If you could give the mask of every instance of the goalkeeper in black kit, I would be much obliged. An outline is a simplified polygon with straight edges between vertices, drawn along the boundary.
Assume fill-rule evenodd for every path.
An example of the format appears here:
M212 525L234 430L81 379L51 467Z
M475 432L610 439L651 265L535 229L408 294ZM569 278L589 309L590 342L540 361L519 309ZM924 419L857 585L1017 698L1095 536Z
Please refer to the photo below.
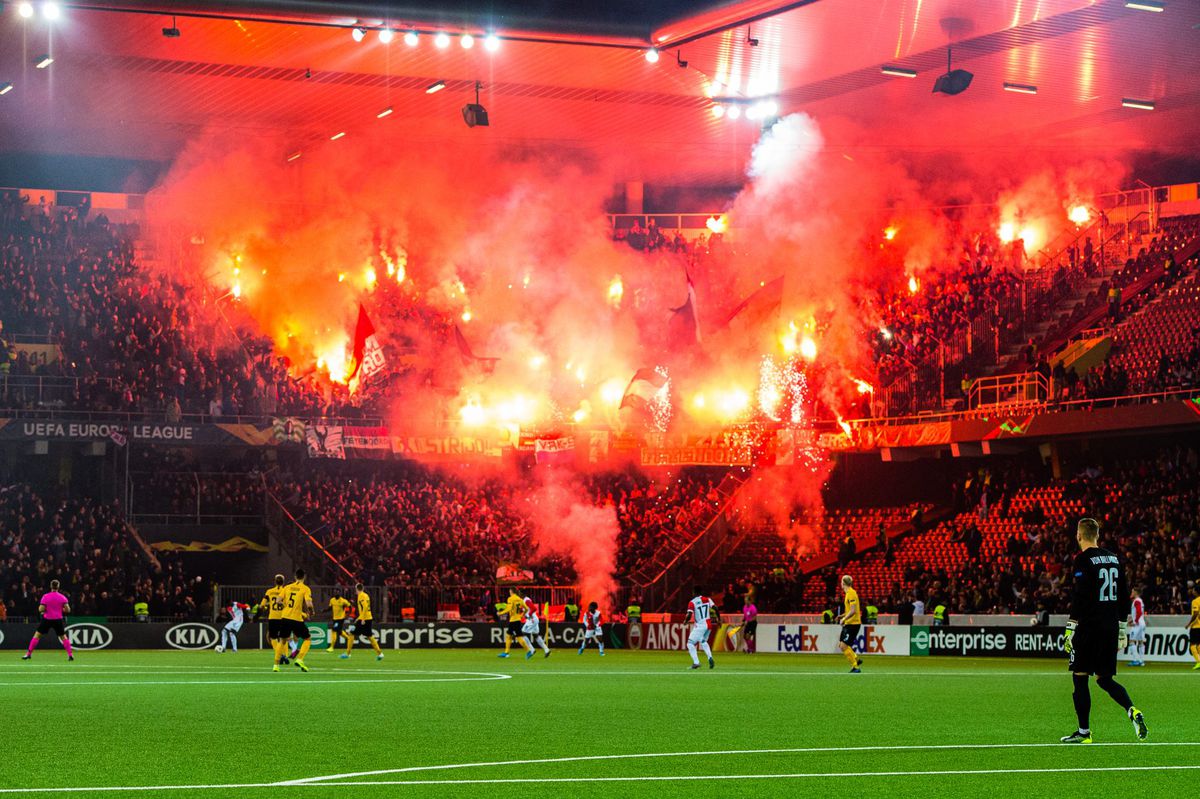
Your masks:
M1095 519L1086 518L1079 520L1076 536L1081 552L1076 556L1072 570L1074 579L1070 617L1065 635L1065 646L1074 683L1073 700L1078 719L1078 730L1060 739L1064 743L1091 743L1089 677L1095 674L1098 686L1122 706L1133 725L1138 739L1147 738L1147 728L1143 713L1134 706L1127 690L1113 679L1116 673L1117 653L1127 645L1126 608L1129 591L1124 566L1117 555L1098 546L1099 524Z

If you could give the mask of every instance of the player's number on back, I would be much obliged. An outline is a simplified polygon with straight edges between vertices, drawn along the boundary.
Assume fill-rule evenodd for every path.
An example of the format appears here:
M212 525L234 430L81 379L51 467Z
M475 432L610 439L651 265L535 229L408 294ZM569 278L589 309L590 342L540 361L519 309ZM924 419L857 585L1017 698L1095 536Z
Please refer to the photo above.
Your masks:
M288 598L287 607L292 608L294 607L296 594L295 593L291 593Z
M700 605L695 609L695 614L697 621L707 621L709 617L709 610L707 605Z
M1113 602L1117 601L1117 586L1118 570L1115 568L1106 568L1100 570L1099 574L1100 578L1099 602Z

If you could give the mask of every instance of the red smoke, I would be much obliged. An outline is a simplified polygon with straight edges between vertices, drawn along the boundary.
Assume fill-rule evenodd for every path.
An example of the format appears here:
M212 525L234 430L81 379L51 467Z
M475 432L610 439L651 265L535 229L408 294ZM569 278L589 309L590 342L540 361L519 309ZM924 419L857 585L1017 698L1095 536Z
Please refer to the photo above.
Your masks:
M692 271L704 341L690 352L668 346L671 311L687 299L683 263L678 258L640 254L612 241L602 207L615 184L630 177L611 167L622 154L514 146L496 138L444 146L397 146L393 140L351 136L285 164L280 146L204 138L188 149L149 204L152 227L166 235L168 252L187 239L174 276L204 288L226 317L271 338L296 373L338 374L359 302L368 309L390 363L408 365L388 388L390 425L399 429L445 422L554 428L572 419L618 426L619 389L639 367L669 365L675 402L674 429L704 429L754 412L764 354L782 363L803 353L807 396L835 414L852 416L860 379L877 384L869 341L881 318L876 298L904 288L913 275L926 285L960 256L962 237L971 230L995 230L1008 214L1037 225L1048 242L1067 225L1065 209L1120 181L1120 166L1096 161L1017 167L1000 159L947 166L925 156L897 158L884 148L855 147L870 134L835 119L824 133L813 118L799 113L779 121L753 149L746 186L730 204L728 246ZM586 599L603 597L611 586L616 530L612 509L595 509L571 480L555 474L529 495L542 549L574 557ZM817 507L828 464L817 457L748 488L744 503L788 530L794 505ZM736 304L778 277L783 291L748 308L726 328L717 327ZM449 335L456 324L474 355L500 358L492 371L464 362Z

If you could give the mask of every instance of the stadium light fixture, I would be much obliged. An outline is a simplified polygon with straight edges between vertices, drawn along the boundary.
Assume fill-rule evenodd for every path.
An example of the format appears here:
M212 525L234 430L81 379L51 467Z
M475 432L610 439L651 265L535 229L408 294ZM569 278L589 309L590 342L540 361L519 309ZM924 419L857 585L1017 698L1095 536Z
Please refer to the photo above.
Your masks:
M366 32L364 28L360 27L354 27L351 32L352 37L355 42L362 42L366 36Z
M428 86L425 90L427 94L433 94L442 90L446 87L446 82L443 80L438 80Z
M885 65L881 67L881 74L895 77L916 78L918 74L916 70L895 66Z
M13 90L14 86L11 82L0 83L0 97L8 93Z
M34 8L32 2L21 2L16 5L18 15L23 18L27 19L32 17L34 14Z
M1127 108L1150 111L1155 110L1156 105L1153 101L1130 98L1123 98L1121 105Z
M658 62L660 58L659 51L655 48L646 49L644 56L647 62L653 64Z
M1126 8L1158 13L1164 11L1165 7L1165 3L1154 0L1127 0L1124 4Z
M501 45L501 40L496 34L488 34L484 40L484 48L489 52L495 52L499 50Z
M419 36L417 32L410 30L404 34L404 43L410 47L416 47L419 42Z
M1031 85L1006 82L1003 85L1004 90L1010 92L1035 95L1039 92L1036 86Z
M720 119L725 116L726 110L724 106L720 104L714 104L711 109L711 112L714 118Z
M482 86L481 81L475 81L475 102L466 104L462 109L462 113L464 120L468 127L473 128L478 126L483 127L489 126L489 118L487 110L480 103L480 93Z
M389 106L377 114L377 119L382 119L394 113L394 108L391 106Z
M389 44L394 40L395 32L389 28L384 28L379 31L378 35L380 43Z
M48 54L45 54L38 57L35 61L36 68L40 69L44 69L53 63L54 59Z
M172 16L172 26L162 28L162 35L166 38L178 38L181 36L181 32L177 26L176 18Z
M742 112L740 105L730 105L726 112L726 115L729 119L734 120L740 118Z
M969 87L974 77L973 73L963 69L952 69L952 48L948 47L947 56L947 72L936 79L932 91L936 93L942 93L951 96L961 94Z
M474 37L469 34L463 34L460 38L460 44L463 49L468 50L474 46Z
M346 136L346 132L342 131L331 136L330 139L332 141L336 141Z
M448 47L450 43L450 36L444 32L439 32L435 35L434 40L435 46L440 49L444 49Z
M56 2L45 2L42 7L42 15L46 20L55 21L61 18L61 8Z

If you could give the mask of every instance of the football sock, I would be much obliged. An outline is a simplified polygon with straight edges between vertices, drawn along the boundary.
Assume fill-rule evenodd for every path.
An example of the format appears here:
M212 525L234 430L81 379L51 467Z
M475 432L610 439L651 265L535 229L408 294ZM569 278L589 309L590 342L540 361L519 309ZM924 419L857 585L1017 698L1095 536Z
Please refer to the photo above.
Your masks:
M1117 682L1110 676L1102 676L1097 679L1097 684L1101 688L1127 712L1133 703L1127 691L1124 686Z
M69 657L73 657L73 651L71 643L68 635L65 635L60 638L62 644L66 651Z
M857 668L857 661L858 659L856 654L851 647L845 647L843 650L843 655L853 667Z
M534 648L529 638L523 637L518 639L518 640L526 651L532 652Z
M236 653L238 651L237 646L236 634L231 633L229 637L232 651Z
M697 648L695 644L690 641L687 645L687 649L690 655L694 665L699 665L699 662L697 654Z
M370 639L373 650L377 655L382 653L381 651L378 639L374 637Z
M505 654L509 654L511 649L512 641L512 636L507 634L506 634L504 638L505 642L504 651Z
M1200 662L1200 645L1194 645L1189 648L1194 659L1198 662Z
M354 642L353 636L348 636L347 639L345 653L350 655Z
M310 648L311 644L311 639L304 639L300 647L298 655L299 660L303 661Z
M31 654L33 650L37 647L40 639L35 635L30 641L27 650L27 654Z
M281 641L277 639L272 640L272 645L274 652L274 663L278 665L281 659L283 646Z
M700 645L705 654L710 661L712 658L712 652L709 643L705 641Z
M597 644L600 654L604 654L604 644L598 640Z
M1073 674L1074 690L1072 696L1078 720L1078 730L1083 731L1089 731L1091 700L1089 686L1089 676Z

